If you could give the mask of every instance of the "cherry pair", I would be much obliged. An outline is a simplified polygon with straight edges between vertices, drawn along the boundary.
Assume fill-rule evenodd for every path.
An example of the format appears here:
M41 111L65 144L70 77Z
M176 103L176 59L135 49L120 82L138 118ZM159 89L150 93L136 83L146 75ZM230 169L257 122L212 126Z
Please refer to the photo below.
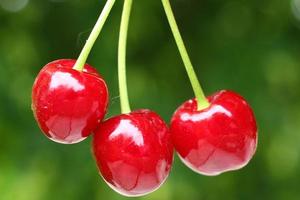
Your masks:
M85 63L88 55L114 3L114 0L109 0L105 6L86 44L77 60L63 59L52 62L43 67L36 79L33 86L32 97L32 107L34 115L40 127L47 137L56 142L67 144L77 143L83 140L93 132L95 132L93 139L93 153L100 171L104 179L113 189L122 194L128 196L138 196L146 194L155 190L165 181L170 172L173 159L173 146L171 142L169 129L166 124L159 115L152 111L144 109L131 112L129 106L125 71L126 43L127 32L132 1L126 0L124 4L124 10L122 16L120 31L119 48L119 74L120 96L122 114L111 118L102 122L107 110L109 96L107 86L101 75L92 67Z
M107 183L120 192L128 196L133 196L148 193L159 187L167 177L170 171L173 158L173 146L170 139L170 134L167 126L163 120L155 113L149 110L140 110L116 116L101 123L106 111L108 102L108 91L105 82L95 69L86 64L82 72L72 69L75 63L75 60L59 60L47 64L40 72L33 86L32 103L34 114L41 128L48 138L54 141L67 144L80 142L95 131L93 143L93 148L95 157L100 170Z
M170 172L173 159L173 145L184 163L193 170L199 173L207 175L217 175L223 172L239 169L248 163L256 150L257 140L257 130L254 116L250 107L242 97L232 91L221 91L207 98L204 95L189 58L180 34L168 0L162 0L166 14L192 85L196 98L189 100L179 107L171 119L170 129L158 114L152 111L144 109L131 112L128 99L125 68L126 48L126 41L132 0L125 0L124 4L120 30L118 60L120 96L122 114L103 121L108 105L108 90L104 80L95 69L85 63L88 55L113 5L116 0L108 0L92 32L77 61L65 59L52 62L48 64L41 70L34 83L32 95L32 108L36 119L43 132L51 139L57 142L69 144L80 142L94 132L93 143L93 153L102 176L109 186L121 194L128 196L141 196L153 191L158 188L166 179Z

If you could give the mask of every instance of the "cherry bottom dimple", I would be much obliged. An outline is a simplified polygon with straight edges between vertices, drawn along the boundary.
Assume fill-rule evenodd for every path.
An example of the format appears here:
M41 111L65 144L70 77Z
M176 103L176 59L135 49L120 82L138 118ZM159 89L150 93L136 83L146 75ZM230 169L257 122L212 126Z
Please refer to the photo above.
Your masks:
M157 174L153 173L154 174L150 174L140 173L138 169L131 166L129 166L125 164L121 164L120 169L116 168L113 173L113 178L114 176L113 181L107 181L103 175L101 175L104 180L109 186L111 188L118 193L124 196L132 197L136 197L146 195L155 191L165 182L168 176L168 172L167 174L160 174L161 177L157 177ZM158 167L158 170L160 170L160 167ZM155 173L159 173L161 172L157 172Z
M76 138L72 139L68 137L64 138L60 137L60 138L53 137L52 138L51 133L49 133L51 135L48 138L54 142L62 144L74 144L79 143L86 139L88 137L81 137L80 139Z
M242 168L248 164L250 160L245 161L237 157L233 154L231 155L224 151L217 149L213 149L215 150L210 151L207 156L202 163L197 163L197 160L202 160L198 158L202 156L200 155L197 159L197 155L195 155L197 150L191 151L190 154L183 158L179 153L178 156L183 163L196 173L207 176L216 176L226 172L237 170ZM219 160L217 159L220 158Z

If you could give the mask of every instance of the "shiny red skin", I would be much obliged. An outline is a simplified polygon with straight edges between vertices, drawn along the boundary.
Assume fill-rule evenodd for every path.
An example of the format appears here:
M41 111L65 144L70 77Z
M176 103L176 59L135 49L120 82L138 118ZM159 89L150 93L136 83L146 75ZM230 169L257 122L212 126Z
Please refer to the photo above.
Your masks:
M256 151L257 143L257 130L256 121L252 110L245 100L239 95L231 91L223 90L209 97L210 107L197 112L197 103L195 99L189 100L179 107L172 117L170 131L171 129L172 140L175 148L183 162L191 169L198 173L211 176L220 174L224 172L240 169L248 163Z
M126 196L141 196L149 193L159 188L166 179L170 172L173 159L173 148L168 127L162 119L154 112L147 110L139 110L128 114L124 114L113 117L103 122L95 133L93 140L93 151L100 173L109 186L117 192Z
M94 68L86 64L82 73L72 68L76 61L68 59L62 59L50 63L43 67L39 73L34 83L32 91L32 109L35 117L41 129L47 137L56 142L67 144L77 143L83 140L93 132L102 120L106 112L108 103L108 90L105 82L103 79Z

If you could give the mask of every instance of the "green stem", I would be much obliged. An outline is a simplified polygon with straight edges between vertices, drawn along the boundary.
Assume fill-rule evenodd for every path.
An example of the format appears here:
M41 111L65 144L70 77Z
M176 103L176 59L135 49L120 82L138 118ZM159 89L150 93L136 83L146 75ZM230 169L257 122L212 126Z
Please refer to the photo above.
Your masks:
M126 76L126 50L127 38L128 28L131 10L132 4L132 0L124 0L123 12L122 13L120 29L119 38L118 59L118 75L119 83L120 99L121 111L123 114L126 113L130 113L131 111L128 98L128 94Z
M106 4L101 13L91 33L76 62L73 68L74 69L80 71L84 70L83 69L89 54L92 48L102 29L105 23L106 19L107 19L112 8L115 2L115 0L107 0Z
M196 97L198 110L206 109L209 105L209 103L205 96L200 84L198 80L195 72L189 57L185 46L179 30L172 10L169 0L162 0L162 2L165 12L167 16L168 20L170 26L177 45L181 56L185 67L192 86L194 92Z

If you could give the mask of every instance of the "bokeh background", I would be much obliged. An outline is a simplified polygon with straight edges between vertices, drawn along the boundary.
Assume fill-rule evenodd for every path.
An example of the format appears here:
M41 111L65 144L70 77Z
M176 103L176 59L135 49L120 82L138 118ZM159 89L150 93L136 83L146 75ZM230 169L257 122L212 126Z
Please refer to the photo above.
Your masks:
M248 166L239 171L226 173L216 177L207 177L196 174L184 166L176 156L171 175L165 184L157 191L148 196L137 199L182 200L253 199L296 200L300 199L300 74L300 0L171 0L173 8L192 60L206 93L210 94L221 89L230 89L238 92L246 98L254 109L259 127L259 145L255 156ZM30 107L31 89L34 79L38 72L46 63L59 58L76 58L79 53L105 2L104 0L0 0L0 200L37 200L126 199L111 190L102 180L98 174L90 149L90 138L79 144L73 145L62 145L52 142L43 136L34 120ZM160 0L135 0L134 4L128 44L128 77L129 91L132 108L148 108L156 110L167 122L178 105L187 99L193 97L193 93L167 23ZM119 106L117 78L117 45L120 16L123 1L117 1L99 39L93 49L88 61L100 71L107 81L109 87L111 103L107 117L119 113Z

